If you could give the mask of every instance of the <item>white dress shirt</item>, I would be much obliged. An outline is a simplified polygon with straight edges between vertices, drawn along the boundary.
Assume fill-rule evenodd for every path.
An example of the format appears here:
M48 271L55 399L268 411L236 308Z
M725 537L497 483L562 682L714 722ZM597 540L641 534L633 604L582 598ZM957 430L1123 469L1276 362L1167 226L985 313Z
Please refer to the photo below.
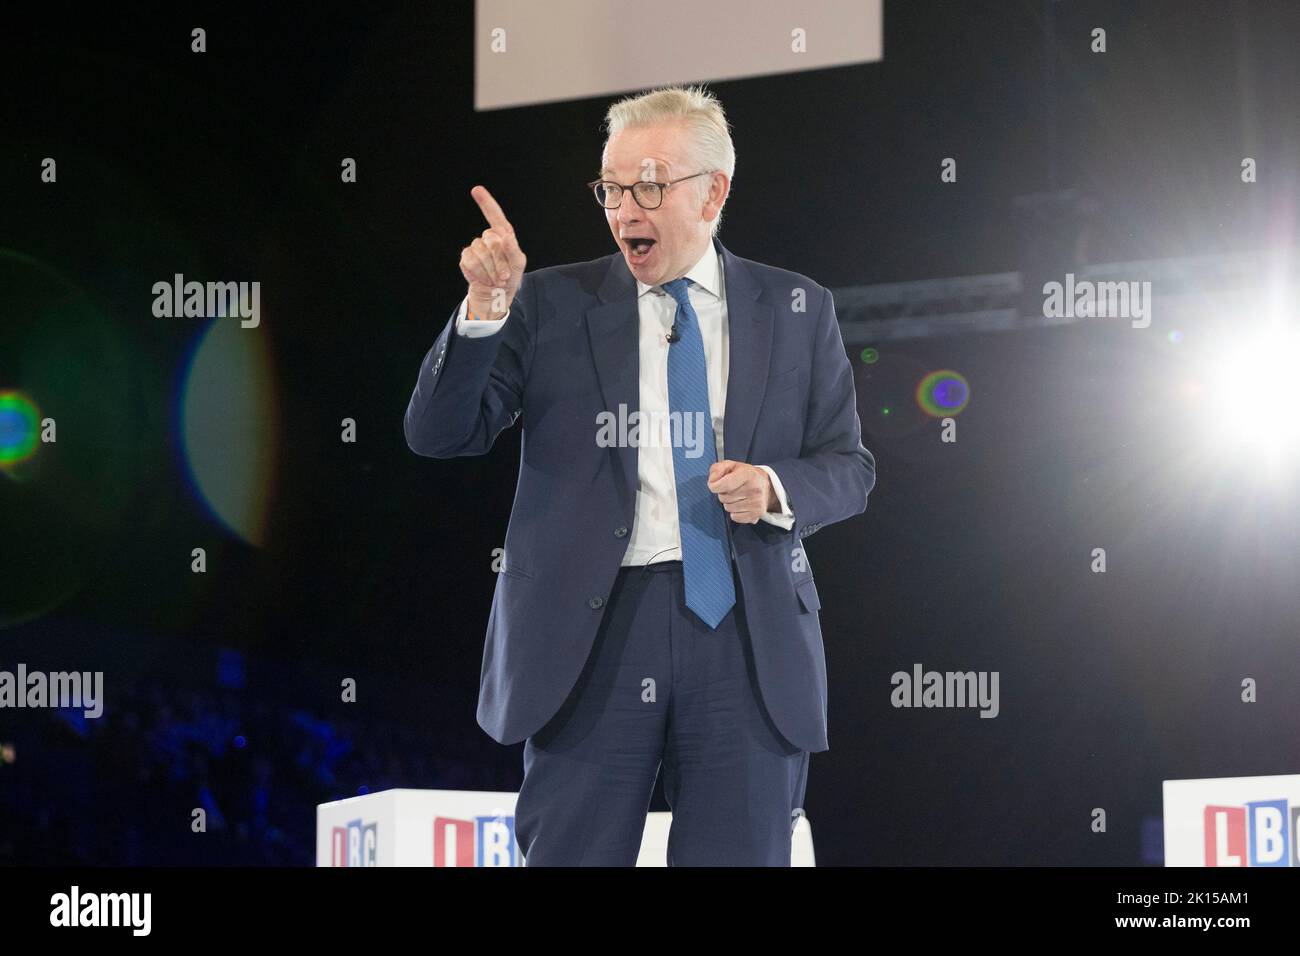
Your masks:
M639 565L660 561L681 560L681 546L671 445L643 441L638 454L638 477L634 521L622 566ZM721 258L710 242L702 258L687 272L689 300L699 320L706 362L711 418L718 461L723 460L723 426L729 361L727 309ZM666 421L670 406L667 382L668 352L671 346L666 340L675 319L678 303L659 286L649 286L637 280L638 293L640 373L639 396L643 435L648 432L647 421ZM457 334L473 337L495 334L509 318L509 313L497 320L467 320L467 297L461 304L457 320ZM789 531L795 521L780 480L770 466L760 465L770 478L781 509L780 513L763 513L762 519Z

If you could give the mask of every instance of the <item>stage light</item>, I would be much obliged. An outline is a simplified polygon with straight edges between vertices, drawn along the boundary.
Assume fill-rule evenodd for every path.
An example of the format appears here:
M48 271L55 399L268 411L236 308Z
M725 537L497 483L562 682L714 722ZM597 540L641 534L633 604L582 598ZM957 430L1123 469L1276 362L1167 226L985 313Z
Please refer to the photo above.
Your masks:
M1216 441L1251 450L1262 457L1278 462L1295 454L1300 442L1300 421L1295 380L1300 359L1300 336L1294 328L1278 324L1238 345L1230 345L1216 362L1203 398L1214 418Z

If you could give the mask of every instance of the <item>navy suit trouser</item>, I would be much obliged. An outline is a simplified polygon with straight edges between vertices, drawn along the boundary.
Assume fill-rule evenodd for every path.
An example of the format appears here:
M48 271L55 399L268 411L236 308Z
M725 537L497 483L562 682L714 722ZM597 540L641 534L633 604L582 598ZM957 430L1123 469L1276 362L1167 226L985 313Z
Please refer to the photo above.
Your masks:
M587 663L557 715L524 743L524 778L515 811L516 834L527 866L632 866L636 863L655 782L662 765L665 795L673 813L667 854L669 866L789 866L795 812L803 803L810 755L781 736L761 701L738 576L735 571L737 603L711 631L686 605L680 560L620 569Z

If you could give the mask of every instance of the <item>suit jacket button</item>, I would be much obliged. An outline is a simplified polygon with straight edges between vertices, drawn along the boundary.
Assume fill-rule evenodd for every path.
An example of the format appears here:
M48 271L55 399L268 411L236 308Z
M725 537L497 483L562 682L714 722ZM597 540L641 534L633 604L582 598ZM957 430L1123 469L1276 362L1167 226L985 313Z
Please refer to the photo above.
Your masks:
M603 599L597 595L589 599L589 606L594 609L597 609L603 606Z
M624 536L628 533L628 528L621 526L613 530L614 535L620 538Z

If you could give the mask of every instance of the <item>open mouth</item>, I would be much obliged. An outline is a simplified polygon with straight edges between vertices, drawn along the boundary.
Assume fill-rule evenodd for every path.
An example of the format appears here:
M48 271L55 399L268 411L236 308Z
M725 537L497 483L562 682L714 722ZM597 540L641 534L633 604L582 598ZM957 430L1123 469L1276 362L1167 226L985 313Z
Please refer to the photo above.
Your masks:
M645 262L656 244L656 240L648 238L635 237L626 241L629 252L630 261L636 264Z

